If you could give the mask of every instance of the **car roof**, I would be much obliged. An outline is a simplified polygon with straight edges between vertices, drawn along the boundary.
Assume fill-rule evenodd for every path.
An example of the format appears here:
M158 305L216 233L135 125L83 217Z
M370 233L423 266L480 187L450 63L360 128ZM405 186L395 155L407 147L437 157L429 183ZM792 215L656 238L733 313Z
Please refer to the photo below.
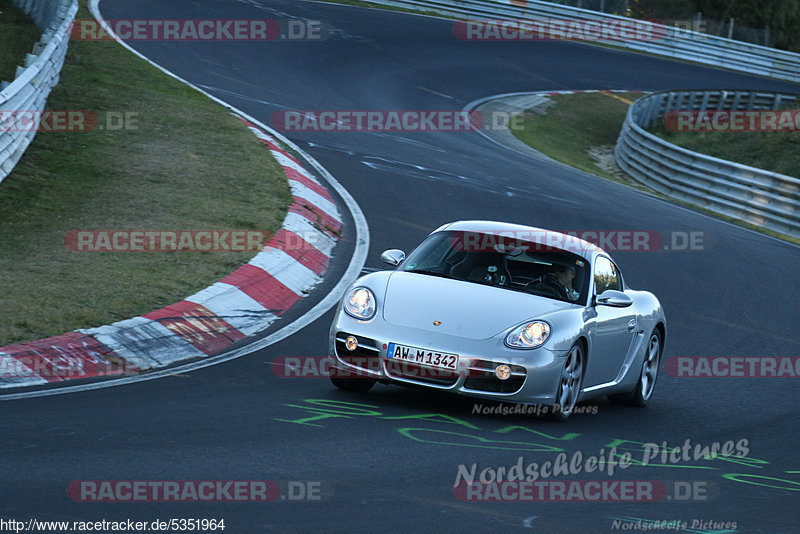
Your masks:
M432 233L443 231L454 231L473 232L508 237L547 246L576 254L592 262L596 255L606 253L595 245L576 236L530 226L497 221L479 220L463 220L446 224L440 227Z

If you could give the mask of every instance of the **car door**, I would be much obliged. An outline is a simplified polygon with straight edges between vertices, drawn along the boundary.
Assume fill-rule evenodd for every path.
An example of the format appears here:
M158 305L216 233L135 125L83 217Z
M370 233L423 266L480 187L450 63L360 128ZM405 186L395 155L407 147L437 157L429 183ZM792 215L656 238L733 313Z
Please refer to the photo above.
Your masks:
M616 307L594 304L595 324L592 330L592 347L589 355L586 374L583 384L584 388L612 382L616 377L631 347L637 328L635 306ZM594 280L595 296L601 294L608 289L624 291L623 281L617 267L607 256L597 256L594 267Z

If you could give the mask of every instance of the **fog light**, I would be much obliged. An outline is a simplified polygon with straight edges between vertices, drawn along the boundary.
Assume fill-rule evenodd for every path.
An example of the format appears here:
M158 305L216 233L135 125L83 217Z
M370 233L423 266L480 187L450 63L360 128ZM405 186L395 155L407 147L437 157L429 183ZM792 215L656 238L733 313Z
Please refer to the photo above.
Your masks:
M502 380L506 380L510 377L511 373L511 368L507 365L500 365L495 369L495 373L498 379Z
M354 351L358 347L358 343L357 339L353 336L348 336L346 339L346 348L350 351Z

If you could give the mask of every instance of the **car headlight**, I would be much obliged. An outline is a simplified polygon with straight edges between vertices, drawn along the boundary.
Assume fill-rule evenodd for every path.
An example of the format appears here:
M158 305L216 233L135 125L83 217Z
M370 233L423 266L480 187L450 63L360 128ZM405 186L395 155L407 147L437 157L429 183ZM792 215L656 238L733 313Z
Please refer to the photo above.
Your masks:
M541 346L546 340L550 333L550 325L541 321L532 321L532 322L521 325L507 335L505 341L506 345L512 348L532 349Z
M368 289L364 287L358 287L351 290L345 297L343 307L347 313L355 318L362 320L368 320L374 316L376 309L376 302L373 293Z

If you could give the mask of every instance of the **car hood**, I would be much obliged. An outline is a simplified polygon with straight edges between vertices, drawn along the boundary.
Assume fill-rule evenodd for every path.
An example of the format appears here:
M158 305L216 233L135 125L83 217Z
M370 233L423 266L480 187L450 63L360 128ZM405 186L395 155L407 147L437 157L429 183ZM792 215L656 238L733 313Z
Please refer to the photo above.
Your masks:
M384 298L383 317L389 323L401 326L421 329L473 339L485 339L490 338L526 320L538 317L574 305L569 303L507 289L416 273L395 272L389 277ZM434 326L434 321L441 321L439 326Z

